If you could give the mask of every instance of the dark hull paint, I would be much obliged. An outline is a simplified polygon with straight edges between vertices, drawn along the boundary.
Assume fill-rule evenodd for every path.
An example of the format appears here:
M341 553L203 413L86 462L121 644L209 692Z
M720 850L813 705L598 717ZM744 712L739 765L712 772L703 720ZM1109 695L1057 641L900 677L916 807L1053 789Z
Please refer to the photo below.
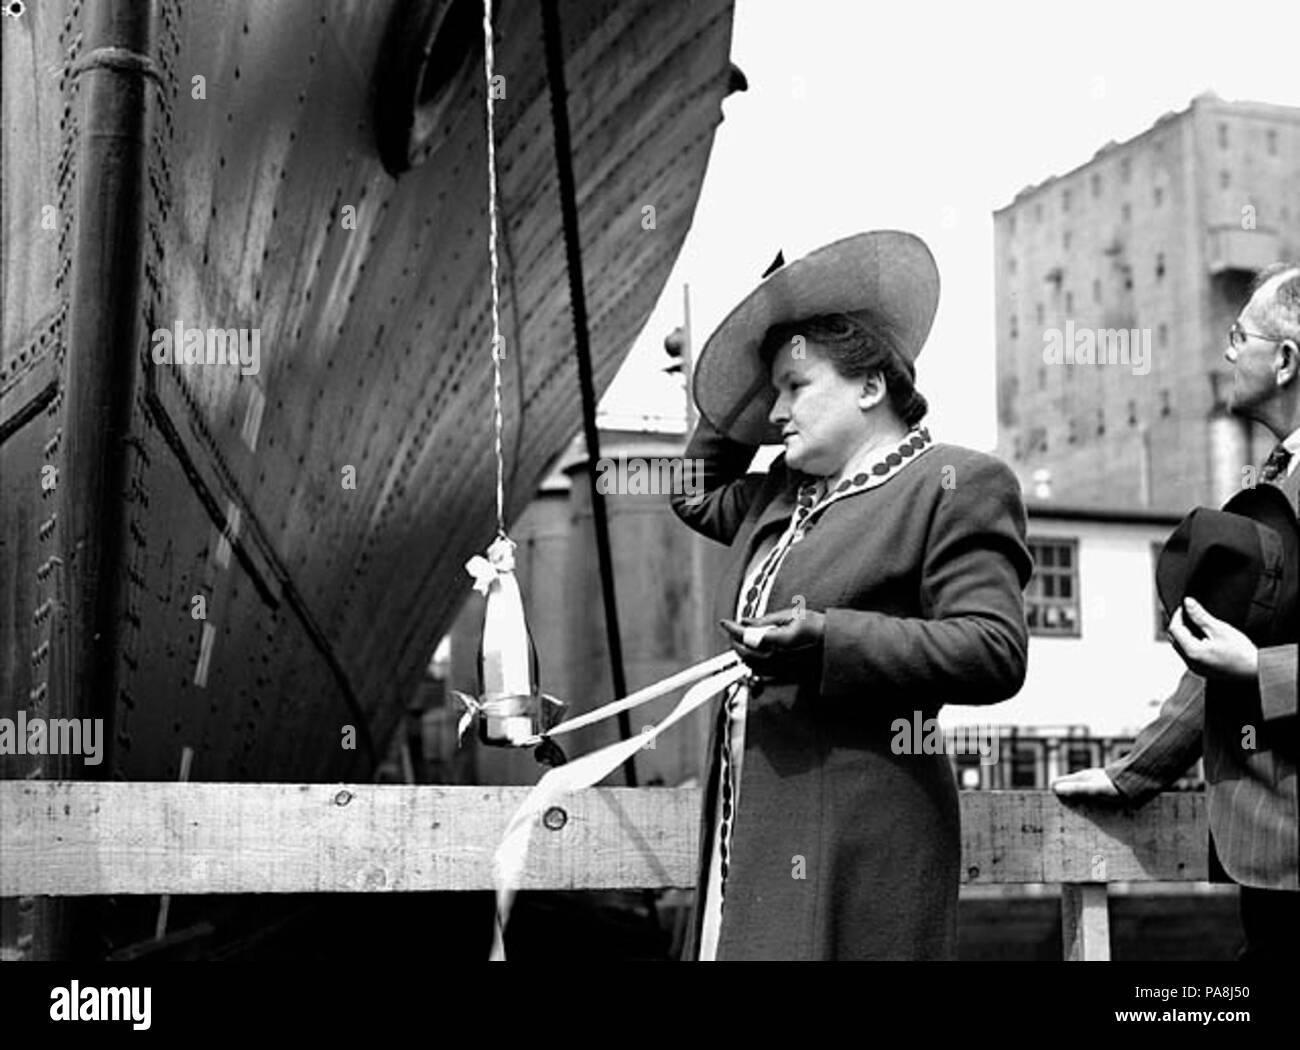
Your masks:
M371 778L373 754L390 736L433 648L469 588L462 566L494 533L483 69L472 61L452 81L432 157L395 179L385 172L374 141L375 72L394 2L188 3L154 0L145 22L157 82L147 79L139 255L143 258L125 397L120 479L108 476L121 535L90 513L59 515L98 439L93 408L70 412L71 363L122 352L119 340L87 323L71 290L111 264L78 227L78 204L106 175L86 133L86 76L71 72L85 57L87 4L47 0L4 22L3 357L0 370L0 717L104 716L111 736L108 759L98 768L50 756L0 756L0 775L175 779L183 747L195 748L192 780L321 781ZM731 6L726 0L601 4L566 0L561 9L596 385L603 391L653 307L689 228L728 83ZM581 425L538 4L502 0L495 49L508 97L497 101L509 514L522 510L550 462ZM260 329L260 372L245 377L229 366L153 364L150 333L183 328ZM87 679L85 598L111 596L111 673ZM4 902L5 955L41 955L51 918ZM59 488L42 490L43 466L59 468ZM205 77L206 99L192 98L193 76ZM358 728L358 747L342 747L347 725ZM655 229L643 229L644 206L655 207ZM343 227L344 208L355 208L356 229ZM193 618L196 596L206 603L206 621ZM108 548L87 558L89 535Z

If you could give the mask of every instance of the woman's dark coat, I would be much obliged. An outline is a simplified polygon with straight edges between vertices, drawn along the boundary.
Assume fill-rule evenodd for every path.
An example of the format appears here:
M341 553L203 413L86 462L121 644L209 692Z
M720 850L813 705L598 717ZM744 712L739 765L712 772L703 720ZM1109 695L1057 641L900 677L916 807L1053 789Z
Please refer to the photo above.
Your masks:
M1016 477L1000 460L959 446L936 444L878 487L848 496L826 508L787 556L772 586L768 612L804 603L826 615L820 680L761 685L751 696L718 959L954 959L960 840L958 799L947 755L894 754L894 720L933 717L944 703L992 704L1015 695L1024 681L1028 640L1021 592L1033 570L1025 542L1026 516ZM779 457L766 474L744 474L755 449L734 443L702 422L685 454L703 468L703 495L673 497L674 511L690 527L734 549L715 604L715 618L733 618L742 575L761 536L787 526L800 476ZM700 851L700 887L711 850L718 779L718 728L715 722L705 794ZM696 958L702 919L697 906L685 957Z

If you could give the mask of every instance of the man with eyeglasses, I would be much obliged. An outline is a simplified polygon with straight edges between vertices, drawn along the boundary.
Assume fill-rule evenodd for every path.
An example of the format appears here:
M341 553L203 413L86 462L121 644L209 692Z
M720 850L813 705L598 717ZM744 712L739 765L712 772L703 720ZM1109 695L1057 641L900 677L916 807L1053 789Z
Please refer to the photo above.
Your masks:
M1205 750L1211 837L1211 871L1216 877L1224 874L1241 885L1240 912L1247 943L1242 960L1291 960L1300 936L1300 808L1297 803L1297 645L1291 644L1259 648L1240 630L1212 616L1189 597L1174 614L1168 632L1189 669L1154 721L1139 733L1131 753L1103 768L1085 769L1054 781L1053 788L1063 800L1109 800L1139 806L1174 784ZM1229 329L1225 357L1234 369L1229 408L1236 415L1261 422L1278 439L1258 475L1260 482L1281 487L1294 511L1300 492L1300 264L1277 264L1263 271L1255 281L1249 301ZM1242 747L1242 740L1204 740L1206 679L1223 683L1224 698L1257 698L1262 721L1257 748Z

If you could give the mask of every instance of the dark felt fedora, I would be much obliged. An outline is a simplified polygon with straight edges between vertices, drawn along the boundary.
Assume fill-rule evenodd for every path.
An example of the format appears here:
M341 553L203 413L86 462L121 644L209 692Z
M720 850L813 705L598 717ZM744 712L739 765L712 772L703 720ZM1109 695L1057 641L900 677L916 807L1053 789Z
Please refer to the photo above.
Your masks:
M695 367L693 389L698 411L716 428L733 439L748 444L781 444L781 430L767 421L775 397L766 367L758 352L769 327L779 323L794 322L825 314L872 310L885 321L894 336L899 352L913 363L928 336L939 301L939 274L931 252L919 237L903 231L887 230L861 233L829 244L791 263L771 269L758 286L723 321L704 344Z
M1282 490L1269 483L1240 491L1219 510L1196 508L1183 520L1163 547L1157 562L1156 589L1168 620L1187 596L1196 599L1209 614L1238 628L1259 647L1294 641L1298 577L1300 573L1300 535L1295 514Z

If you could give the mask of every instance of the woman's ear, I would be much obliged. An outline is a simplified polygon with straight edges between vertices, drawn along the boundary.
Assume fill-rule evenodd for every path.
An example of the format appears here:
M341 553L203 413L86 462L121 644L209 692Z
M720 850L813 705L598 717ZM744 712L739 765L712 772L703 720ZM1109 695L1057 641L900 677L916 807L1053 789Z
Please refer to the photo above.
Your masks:
M871 409L884 400L887 394L887 385L882 373L878 371L873 371L864 378L861 392L858 398L858 406L864 410Z

